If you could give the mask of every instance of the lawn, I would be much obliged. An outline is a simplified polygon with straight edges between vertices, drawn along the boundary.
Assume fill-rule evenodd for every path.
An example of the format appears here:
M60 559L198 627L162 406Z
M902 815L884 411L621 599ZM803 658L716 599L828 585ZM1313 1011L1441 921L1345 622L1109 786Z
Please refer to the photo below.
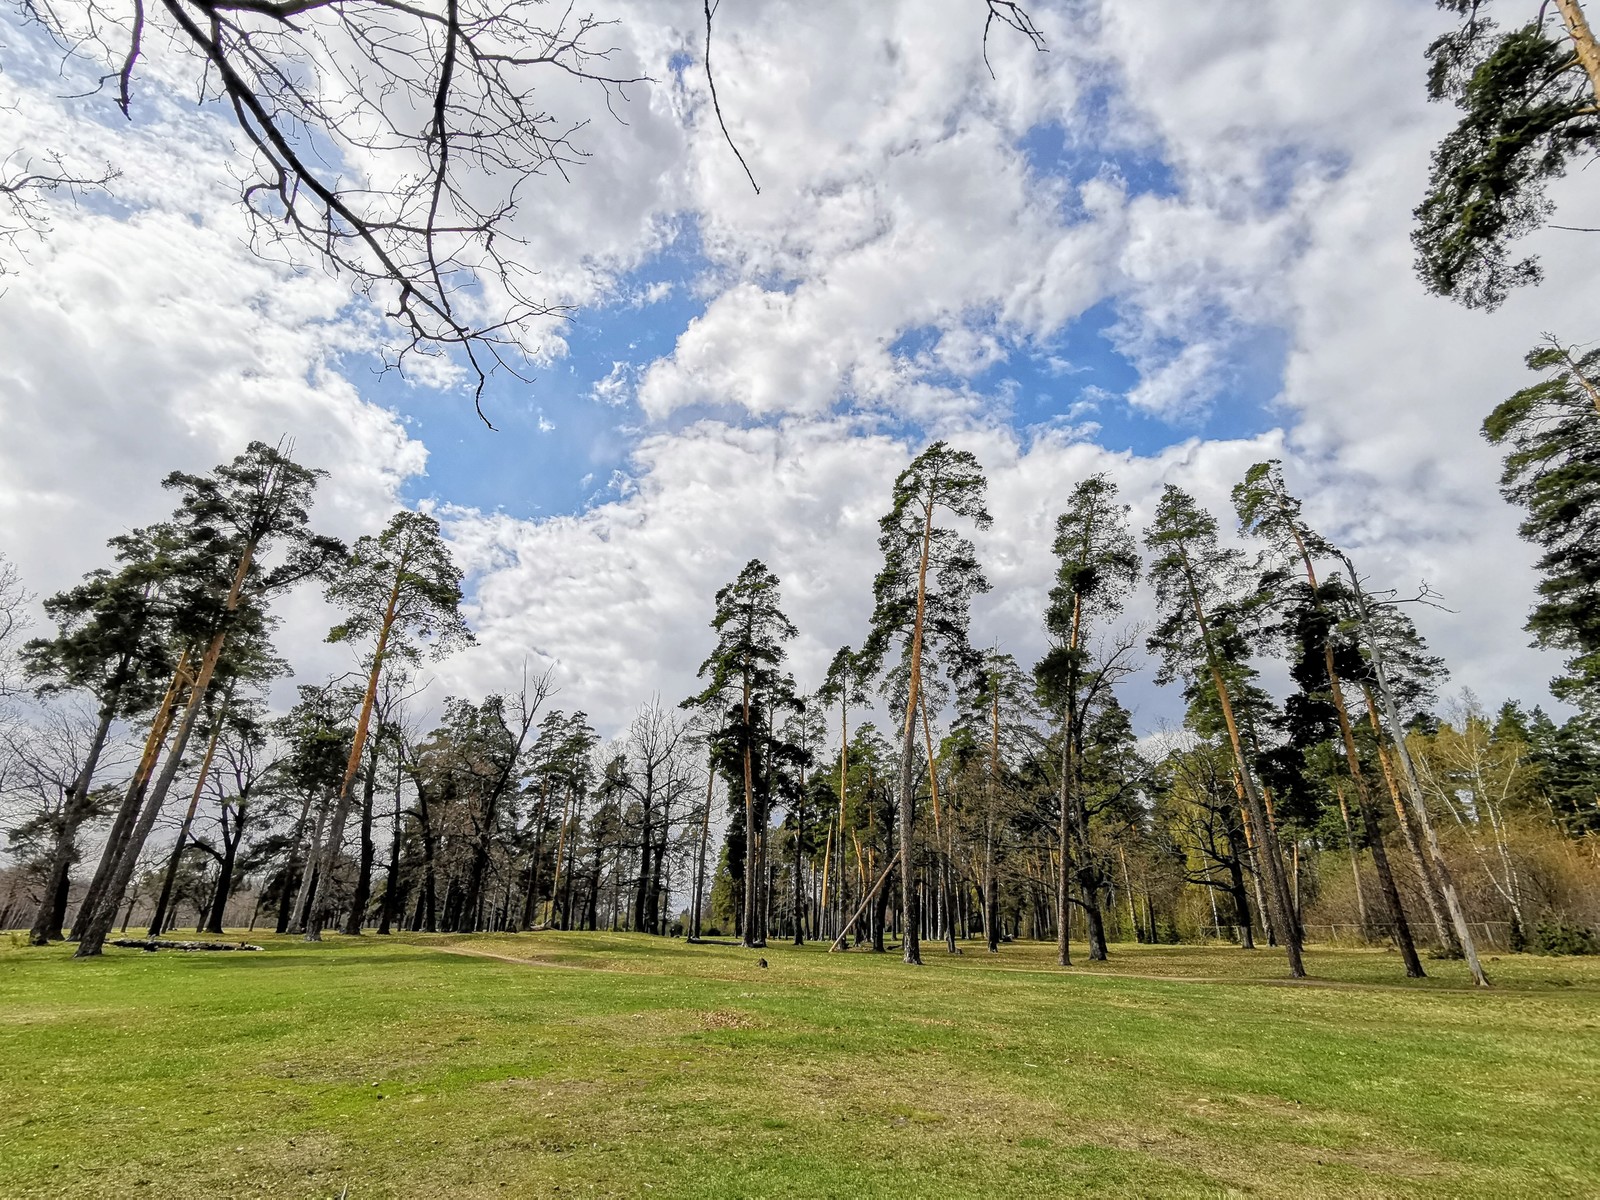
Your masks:
M184 954L110 950L101 961L71 962L69 946L38 950L0 942L0 1196L508 1197L580 1194L652 1196L1280 1195L1600 1195L1600 962L1511 956L1487 964L1498 987L1475 994L1457 963L1428 963L1436 978L1407 984L1392 953L1310 949L1315 986L1285 984L1276 951L1119 946L1110 965L1055 969L1052 946L1012 945L989 957L977 943L953 959L933 944L920 971L887 957L776 945L757 953L625 935L332 937L320 947L267 937L263 954Z

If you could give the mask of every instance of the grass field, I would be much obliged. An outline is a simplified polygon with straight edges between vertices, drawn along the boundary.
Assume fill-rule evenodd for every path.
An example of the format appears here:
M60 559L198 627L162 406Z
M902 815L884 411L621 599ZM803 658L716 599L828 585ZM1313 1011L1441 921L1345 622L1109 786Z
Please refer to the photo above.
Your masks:
M1310 949L1311 986L1284 984L1280 955L1223 948L1115 947L1111 965L1054 969L1052 947L1016 945L949 958L934 944L921 971L887 958L772 945L760 970L754 952L621 935L545 934L334 939L318 947L268 937L264 954L107 953L101 961L71 962L69 946L37 950L0 942L0 1196L506 1197L581 1194L652 1196L1283 1195L1600 1196L1600 962L1511 956L1488 964L1497 989L1474 994L1457 963L1428 963L1433 979L1408 985L1391 953Z

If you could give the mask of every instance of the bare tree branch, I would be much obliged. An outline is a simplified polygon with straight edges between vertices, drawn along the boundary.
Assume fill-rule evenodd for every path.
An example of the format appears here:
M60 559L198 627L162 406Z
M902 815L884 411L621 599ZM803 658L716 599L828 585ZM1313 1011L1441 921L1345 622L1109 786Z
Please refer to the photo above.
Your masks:
M1047 52L1047 46L1043 35L1028 12L1012 0L986 0L987 10L982 39L983 60L991 75L992 79L996 77L988 56L988 41L991 27L997 20L1026 37L1038 52Z
M253 223L253 247L268 258L298 244L353 280L357 291L377 301L405 334L395 364L414 354L461 353L475 382L478 413L488 377L502 367L519 379L543 327L568 310L537 295L515 223L522 194L541 173L566 171L589 156L574 140L588 120L559 118L542 105L539 90L551 74L592 85L608 108L647 76L613 68L603 33L611 23L558 8L552 20L543 0L164 0L147 10L144 0L23 0L24 8L72 56L103 64L99 86L131 115L144 39L155 35L192 54L199 98L222 103L243 135L252 162L240 175L241 199Z

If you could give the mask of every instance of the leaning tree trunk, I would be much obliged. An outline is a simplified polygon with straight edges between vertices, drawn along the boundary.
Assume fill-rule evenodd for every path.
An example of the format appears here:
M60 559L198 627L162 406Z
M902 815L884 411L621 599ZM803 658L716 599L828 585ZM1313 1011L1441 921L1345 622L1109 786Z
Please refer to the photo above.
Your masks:
M218 880L204 932L222 934L226 907L231 895L238 848L242 841L246 817L246 800L242 795L238 800L231 837L227 827L225 811L223 818L223 855L220 862Z
M406 560L403 554L398 565L380 627L358 721L334 809L332 825L319 858L305 926L304 941L320 941L322 928L333 915L333 875L352 798L352 790L365 748L388 642L394 627Z
M184 817L180 825L173 850L166 870L149 931L151 938L159 937L165 930L165 922L181 859L222 729L220 713L202 759L200 770Z
M1373 933L1360 872L1359 859L1359 846L1351 823L1348 809L1342 789L1335 784L1335 791L1338 802L1349 851L1362 940L1371 941Z
M1379 693L1389 725L1389 732L1402 767L1413 811L1425 837L1432 863L1463 953L1476 986L1488 988L1489 982L1479 961L1474 940L1430 816L1404 736L1404 732L1388 681L1386 665L1380 640L1373 633L1365 596L1352 564L1344 559L1355 597L1361 628L1370 650Z
M1210 672L1229 737L1251 822L1256 828L1258 847L1258 865L1266 876L1268 897L1271 902L1273 923L1280 931L1286 949L1291 978L1305 978L1298 919L1283 868L1283 860L1276 833L1268 819L1263 798L1246 755L1228 691L1203 607L1185 558L1184 570L1197 626L1202 638Z
M1447 917L1437 883L1427 862L1411 818L1407 812L1389 756L1383 746L1384 733L1377 714L1377 702L1364 684L1369 721L1378 741L1378 755L1399 827L1432 920L1440 948L1447 956L1460 957L1460 949Z
M141 809L151 776L172 725L177 697L190 682L189 665L189 650L185 648L175 668L173 677L154 718L139 760L109 834L95 873L80 905L71 930L71 940L78 941L90 915L99 908L106 888Z
M1415 948L1406 914L1391 871L1381 829L1360 763L1348 714L1335 670L1331 646L1324 641L1325 661L1347 761L1356 792L1356 800L1391 925L1392 936L1401 953L1407 976L1412 979L1426 976Z
M91 913L74 957L98 956L116 918L116 910L136 868L139 857L181 766L182 756L213 678L218 661L227 638L229 621L239 606L253 556L254 545L248 543L241 554L224 604L222 621L214 634L199 667L183 714L178 722L171 750L110 877L96 911Z

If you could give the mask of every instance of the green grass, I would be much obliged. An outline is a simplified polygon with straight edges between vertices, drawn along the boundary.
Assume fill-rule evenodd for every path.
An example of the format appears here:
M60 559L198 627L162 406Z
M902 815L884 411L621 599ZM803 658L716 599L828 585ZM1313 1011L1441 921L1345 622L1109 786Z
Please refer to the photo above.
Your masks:
M772 946L761 971L752 952L616 934L334 939L319 947L268 937L261 955L110 952L100 961L71 962L68 947L0 946L0 1196L500 1197L584 1194L652 1196L1277 1195L1598 1195L1600 1183L1600 962L1511 956L1488 964L1498 988L1474 994L1457 963L1428 963L1435 979L1407 984L1392 953L1312 949L1307 960L1319 986L1284 985L1280 955L1218 948L1116 947L1111 965L1056 970L1051 947L1017 945L948 959L935 944L920 972L889 958Z

